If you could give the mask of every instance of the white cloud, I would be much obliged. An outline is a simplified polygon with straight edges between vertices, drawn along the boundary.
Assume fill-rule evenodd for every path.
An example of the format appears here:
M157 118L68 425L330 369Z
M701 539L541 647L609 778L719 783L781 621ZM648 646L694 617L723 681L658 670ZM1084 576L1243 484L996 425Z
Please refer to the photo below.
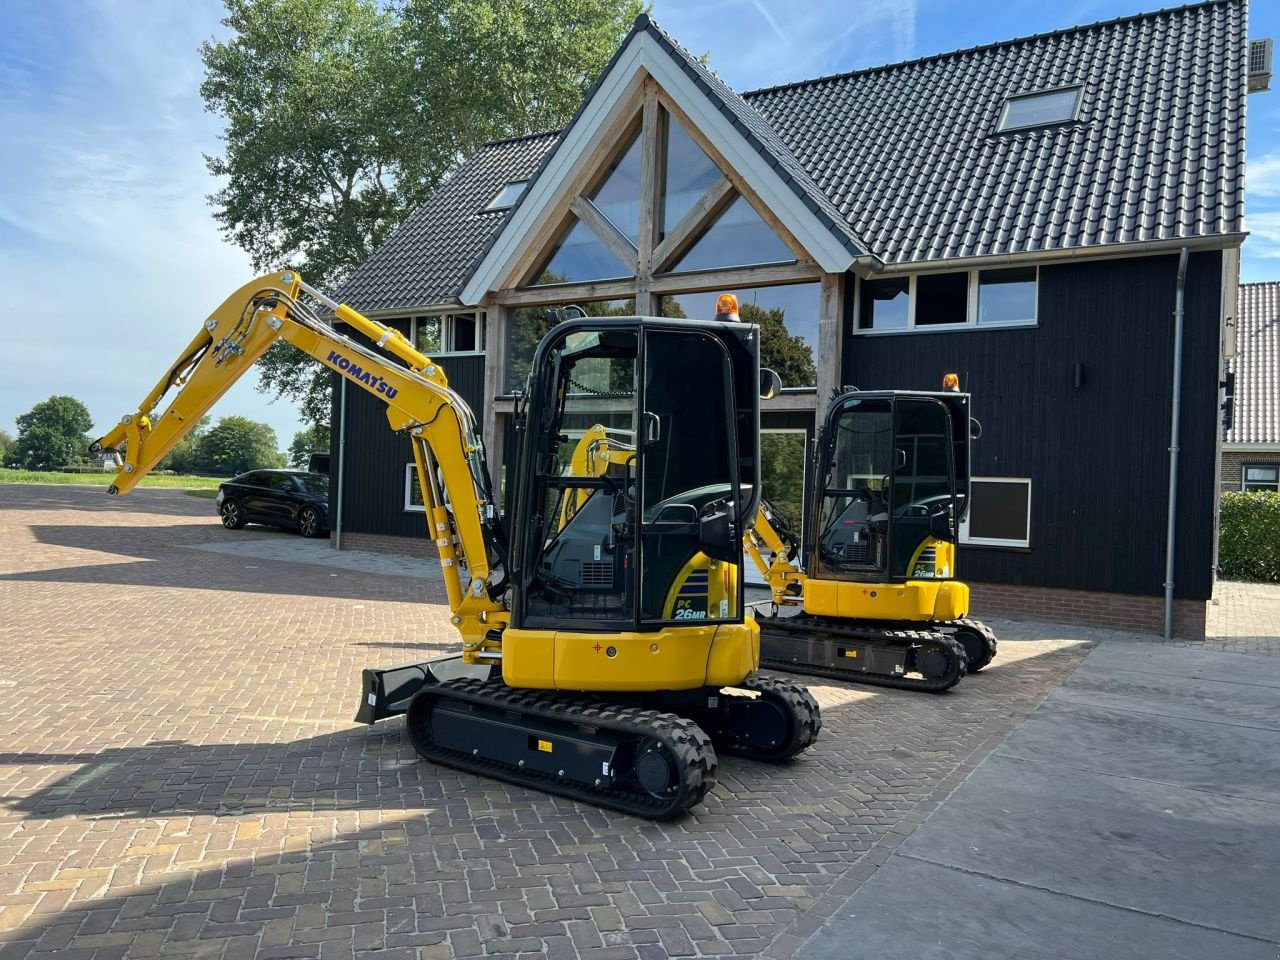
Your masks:
M1246 189L1250 196L1259 197L1269 197L1280 196L1280 150L1248 158L1246 169Z
M656 0L653 14L663 26L696 55L710 50L710 65L732 88L741 91L910 58L915 55L918 0L863 0L854 4L832 0L797 3L784 0L730 0L685 5L671 0Z
M204 316L253 275L246 255L223 241L204 197L218 186L205 169L202 153L217 151L217 119L204 113L197 89L201 78L198 44L219 29L220 5L211 0L181 4L150 2L28 5L0 46L0 127L7 133L0 148L0 286L6 293L0 315L3 352L15 361L0 388L0 427L51 393L70 393L87 402L99 431L132 410L185 345ZM291 404L269 402L243 380L214 409L215 415L240 414L271 423L285 447L299 424Z

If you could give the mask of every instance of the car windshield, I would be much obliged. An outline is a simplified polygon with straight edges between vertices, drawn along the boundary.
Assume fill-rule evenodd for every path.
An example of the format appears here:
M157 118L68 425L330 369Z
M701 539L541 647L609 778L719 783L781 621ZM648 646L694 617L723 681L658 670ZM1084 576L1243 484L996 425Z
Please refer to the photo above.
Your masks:
M306 493L320 495L327 495L329 488L329 477L319 474L295 474L294 478Z

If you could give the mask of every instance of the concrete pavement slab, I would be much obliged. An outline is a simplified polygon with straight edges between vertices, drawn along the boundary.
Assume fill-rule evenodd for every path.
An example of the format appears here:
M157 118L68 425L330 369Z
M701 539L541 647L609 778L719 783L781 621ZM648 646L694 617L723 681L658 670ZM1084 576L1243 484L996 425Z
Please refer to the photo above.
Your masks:
M1059 692L1060 699L1107 709L1267 730L1280 732L1280 688L1270 685L1151 673L1105 666L1090 666L1086 665L1076 672L1070 684ZM1272 661L1271 657L1222 653L1215 655L1235 661L1250 661L1239 666L1247 671L1257 661Z
M1232 796L1280 804L1280 739L1270 730L1215 724L1181 718L1106 709L1055 694L996 750L999 755L1160 782Z
M1086 672L1132 670L1147 674L1248 684L1258 686L1280 687L1280 658L1245 654L1223 655L1223 651L1151 643L1141 644L1106 643L1099 648L1082 667Z
M1148 957L1164 960L1276 960L1275 944L1158 917L971 874L904 856L893 856L796 955L797 960L882 960L889 957L917 960L991 960L996 957L1023 960L1062 960L1069 957L1114 960Z
M1280 807L1274 804L1232 798L1161 784L993 755L903 846L903 852L929 861L1105 903L1280 942L1280 918L1274 910L1275 891L1280 889Z

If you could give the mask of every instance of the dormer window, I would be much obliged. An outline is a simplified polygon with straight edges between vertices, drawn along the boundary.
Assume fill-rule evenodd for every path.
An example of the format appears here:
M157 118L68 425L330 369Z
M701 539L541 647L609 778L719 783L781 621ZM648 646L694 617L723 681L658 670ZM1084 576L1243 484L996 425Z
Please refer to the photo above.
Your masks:
M1071 87L1019 95L1006 99L996 132L1007 132L1054 125L1074 121L1077 117L1082 87Z
M485 212L506 210L514 206L525 191L529 183L528 180L508 182L485 208Z

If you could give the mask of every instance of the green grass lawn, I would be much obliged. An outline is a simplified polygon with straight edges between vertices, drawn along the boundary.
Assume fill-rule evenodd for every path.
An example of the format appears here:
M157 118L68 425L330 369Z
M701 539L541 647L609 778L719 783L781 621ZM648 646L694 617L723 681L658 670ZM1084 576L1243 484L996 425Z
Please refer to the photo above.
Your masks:
M35 471L7 468L0 468L0 483L23 483L106 486L114 479L115 473L66 473L50 471ZM219 478L181 475L153 475L141 479L139 486L207 491L207 497L215 496L218 484L223 481Z

